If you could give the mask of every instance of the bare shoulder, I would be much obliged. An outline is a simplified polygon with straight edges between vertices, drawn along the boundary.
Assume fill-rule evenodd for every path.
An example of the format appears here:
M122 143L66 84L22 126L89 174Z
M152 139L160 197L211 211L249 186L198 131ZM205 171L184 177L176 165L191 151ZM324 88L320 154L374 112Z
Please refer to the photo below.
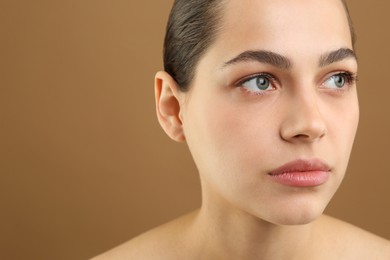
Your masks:
M132 259L143 259L147 260L160 259L179 259L178 256L181 255L181 251L185 251L184 247L185 247L184 237L189 224L193 218L195 213L191 213L162 225L148 231L102 254L91 259L92 260L109 260Z
M335 252L336 252L343 257L340 259L352 259L357 260L361 259L384 260L390 259L390 241L369 232L345 222L328 216L323 216L320 221L322 228L327 240L332 242L332 247L336 249Z

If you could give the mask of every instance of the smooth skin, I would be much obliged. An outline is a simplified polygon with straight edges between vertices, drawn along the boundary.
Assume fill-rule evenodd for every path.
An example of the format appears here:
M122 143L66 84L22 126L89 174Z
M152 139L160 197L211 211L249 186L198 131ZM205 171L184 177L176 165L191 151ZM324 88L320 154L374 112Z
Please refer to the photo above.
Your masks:
M225 4L221 27L216 40L201 59L197 67L194 80L188 92L181 92L173 79L166 72L157 72L155 83L158 120L165 131L174 140L187 143L200 173L202 189L202 205L200 209L188 215L152 230L95 259L254 259L269 260L372 259L390 259L390 242L343 222L323 215L323 211L344 177L358 124L359 114L356 84L357 64L345 11L340 0L229 0ZM331 168L330 175L326 183L313 187L291 187L275 182L269 175L270 171L286 163L298 159L309 160L314 159L326 162Z

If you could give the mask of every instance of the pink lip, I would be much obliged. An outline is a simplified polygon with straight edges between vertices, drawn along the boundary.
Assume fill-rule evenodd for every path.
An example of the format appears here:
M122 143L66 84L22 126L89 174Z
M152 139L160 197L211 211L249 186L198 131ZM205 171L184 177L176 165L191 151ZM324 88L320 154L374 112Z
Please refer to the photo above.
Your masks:
M331 168L324 162L320 160L316 159L310 160L304 160L300 159L287 163L276 169L272 170L269 174L273 180L280 184L297 187L311 187L318 186L324 184L328 180Z

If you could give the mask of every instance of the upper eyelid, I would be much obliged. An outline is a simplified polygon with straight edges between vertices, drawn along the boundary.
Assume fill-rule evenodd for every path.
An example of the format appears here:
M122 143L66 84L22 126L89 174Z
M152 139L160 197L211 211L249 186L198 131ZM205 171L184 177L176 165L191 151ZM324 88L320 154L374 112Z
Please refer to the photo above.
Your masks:
M326 80L320 85L324 85L333 77L340 75L344 77L346 81L345 80L345 85L342 87L348 87L354 85L358 80L357 74L355 73L345 71L341 71L343 72L334 73L327 77Z
M245 83L256 78L256 77L263 76L269 79L270 80L274 81L277 79L272 74L268 73L257 73L250 75L240 79L234 85L238 86L242 86Z
M349 80L353 81L357 81L358 79L357 73L356 73L349 71L343 70L345 71L342 70L338 71L337 71L330 73L325 77L327 79L323 82L325 82L331 78L338 75L342 75L346 77Z

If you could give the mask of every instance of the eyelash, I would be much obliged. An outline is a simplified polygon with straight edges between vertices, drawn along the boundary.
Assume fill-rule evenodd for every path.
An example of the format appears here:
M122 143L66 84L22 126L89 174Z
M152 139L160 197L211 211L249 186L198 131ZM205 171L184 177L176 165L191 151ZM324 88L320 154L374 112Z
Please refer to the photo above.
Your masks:
M266 78L271 81L275 81L276 79L272 74L266 73L257 73L259 74L254 74L246 77L240 80L234 85L239 86L240 86L245 83L260 76L264 76Z
M356 74L348 71L338 71L340 72L335 72L328 76L326 80L325 79L321 85L323 85L329 80L333 77L339 76L343 77L345 81L345 85L341 88L337 89L333 89L337 91L342 91L349 87L358 81L358 78ZM270 83L273 89L275 89L275 85L276 83L277 85L278 81L272 74L266 73L260 73L252 75L251 75L240 80L235 84L233 84L237 87L240 87L245 89L244 84L259 77L263 77L267 79ZM264 95L267 91L265 90L257 92L256 92L248 90L246 91L252 93L250 94L259 95Z
M333 74L329 77L327 78L330 79L332 77L339 76L343 76L346 81L347 86L348 85L351 85L359 80L356 74L347 71L343 71L341 72L337 72Z
M358 78L356 74L346 71L342 72L339 72L335 74L331 75L334 76L336 76L341 75L345 77L347 81L345 81L349 84L352 84L358 81Z
M263 77L267 79L270 83L273 88L275 89L274 85L278 83L276 78L271 74L267 73L259 73L257 74L251 75L240 80L235 84L233 84L237 87L241 87L244 88L243 85L248 82L259 77ZM259 95L263 95L265 91L261 92L263 93L253 93L251 94ZM252 92L250 91L248 90L248 92Z

